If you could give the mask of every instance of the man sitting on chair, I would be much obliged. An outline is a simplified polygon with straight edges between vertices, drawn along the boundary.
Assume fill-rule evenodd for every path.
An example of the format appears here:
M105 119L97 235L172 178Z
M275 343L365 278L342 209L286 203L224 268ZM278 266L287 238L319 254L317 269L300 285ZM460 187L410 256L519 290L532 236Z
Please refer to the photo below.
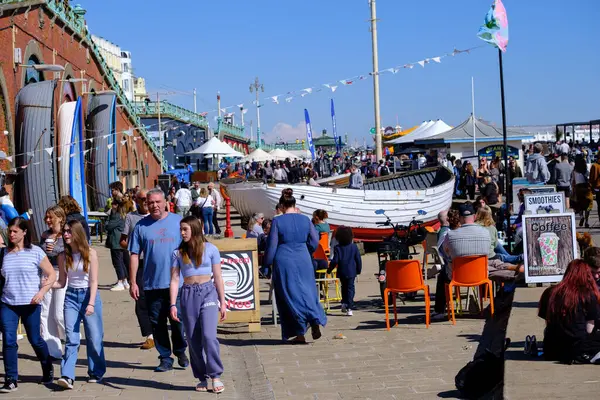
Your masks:
M466 202L459 207L460 222L461 226L455 230L448 231L442 243L443 254L446 259L446 266L438 275L434 311L431 319L440 321L448 317L445 313L446 305L446 297L445 284L449 283L452 277L452 260L456 257L479 255L486 255L490 258L491 241L488 231L483 227L475 223L475 210L470 202ZM488 265L489 277L493 280L509 280L514 278L519 267L497 260L488 259Z

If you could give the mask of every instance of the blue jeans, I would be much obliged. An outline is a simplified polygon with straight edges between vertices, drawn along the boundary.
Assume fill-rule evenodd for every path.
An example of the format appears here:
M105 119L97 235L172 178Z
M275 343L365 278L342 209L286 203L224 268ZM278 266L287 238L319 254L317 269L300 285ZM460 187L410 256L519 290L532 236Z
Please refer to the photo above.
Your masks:
M212 223L213 221L213 213L214 211L212 207L203 207L202 210L202 216L204 228L204 234L210 234L210 235L214 234L214 228Z
M0 328L3 334L2 346L3 356L3 360L6 379L18 380L18 354L17 333L19 318L20 318L25 329L29 342L33 348L37 357L41 364L43 372L46 372L52 368L52 362L50 358L47 345L40 333L41 305L26 305L12 306L1 302L0 309Z
M494 250L498 258L504 262L512 264L517 264L523 261L523 256L521 255L511 255L507 252L503 246L498 243L495 248Z
M184 339L182 322L173 321L170 317L170 298L169 289L155 289L145 291L148 313L152 327L155 345L161 360L170 360L171 365L173 362L172 353L179 357L185 354L186 347L186 343ZM176 303L178 310L181 310L179 294ZM171 327L171 340L169 337L169 332L167 322L169 320ZM179 317L181 321L181 315Z
M88 375L99 378L103 377L106 371L106 364L103 343L103 335L104 337L102 314L102 303L98 291L94 303L94 313L89 316L85 315L87 306L90 302L90 297L89 288L79 289L68 287L66 291L64 306L64 313L66 336L66 340L65 351L61 365L61 375L69 378L75 380L75 370L81 338L80 331L81 320L83 320L84 329L87 345L86 344L87 353Z

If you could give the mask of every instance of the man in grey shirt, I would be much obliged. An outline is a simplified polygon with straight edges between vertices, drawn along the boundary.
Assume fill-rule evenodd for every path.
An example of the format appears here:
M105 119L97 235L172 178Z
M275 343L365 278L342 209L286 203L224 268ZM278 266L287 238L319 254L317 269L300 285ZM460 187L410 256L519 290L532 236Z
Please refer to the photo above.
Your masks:
M138 299L135 303L135 310L142 336L146 338L144 343L140 347L143 351L155 347L152 331L152 326L150 321L145 297L143 289L143 262L141 262L135 278L140 291ZM148 215L148 211L146 201L147 189L138 190L135 196L137 211L131 212L126 215L125 224L120 240L121 248L128 249L128 239L132 234L137 223L143 218Z
M490 235L487 229L480 225L475 223L475 210L470 202L466 202L459 207L460 221L461 225L458 229L450 231L447 233L441 245L446 259L446 267L439 273L436 288L436 296L434 309L433 320L441 320L445 318L446 298L445 284L450 282L452 275L452 260L457 257L480 255L485 255L489 256L491 245L491 240ZM511 264L505 263L498 259L488 259L488 265L489 277L492 279L507 280L515 278L517 267Z
M570 209L569 199L571 195L571 179L573 168L569 162L567 153L563 153L561 156L561 162L557 164L555 168L556 180L557 192L561 192L565 193L565 203L566 209Z

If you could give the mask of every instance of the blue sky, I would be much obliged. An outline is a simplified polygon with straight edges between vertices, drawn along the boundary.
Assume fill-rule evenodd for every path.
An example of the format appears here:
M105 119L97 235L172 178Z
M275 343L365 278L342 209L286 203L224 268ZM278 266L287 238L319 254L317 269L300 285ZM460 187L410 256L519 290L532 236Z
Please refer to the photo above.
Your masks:
M80 0L90 30L132 52L134 73L145 78L150 90L198 91L198 112L216 109L216 92L221 91L222 107L242 103L251 108L245 117L247 123L256 119L249 86L257 75L264 84L266 97L349 78L372 71L371 40L368 21L370 14L367 0L172 0L168 2L153 0ZM600 54L598 48L600 8L595 0L505 0L510 28L510 41L504 60L508 125L550 124L600 118ZM462 122L471 112L471 75L475 80L476 115L500 124L501 116L497 52L490 45L466 55L445 58L441 62L381 76L381 115L384 126L396 124L396 118L405 129L429 119L440 118L453 126ZM492 0L377 0L380 70L483 44L476 35ZM288 140L305 137L303 109L308 107L314 131L331 130L329 98L335 98L338 133L348 133L351 139L370 139L369 130L374 124L372 79L341 87L333 94L326 90L276 105L270 102L261 108L261 126L268 143L280 136ZM168 96L169 101L193 109L192 95Z

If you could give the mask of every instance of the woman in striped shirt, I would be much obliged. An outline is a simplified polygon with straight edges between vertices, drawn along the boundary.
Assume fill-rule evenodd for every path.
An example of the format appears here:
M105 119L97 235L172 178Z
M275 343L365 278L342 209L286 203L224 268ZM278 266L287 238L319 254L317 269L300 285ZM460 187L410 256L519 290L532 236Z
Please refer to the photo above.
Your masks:
M9 222L8 229L9 242L7 248L2 249L2 267L1 272L4 283L0 307L0 328L3 333L2 349L5 374L5 383L0 392L7 393L17 391L18 369L18 361L17 329L20 318L26 331L28 340L33 348L42 367L43 375L42 384L50 384L53 380L53 368L47 345L40 333L41 303L44 297L56 280L56 273L44 251L39 247L31 244L31 233L29 221L17 216ZM48 277L40 285L42 275Z

